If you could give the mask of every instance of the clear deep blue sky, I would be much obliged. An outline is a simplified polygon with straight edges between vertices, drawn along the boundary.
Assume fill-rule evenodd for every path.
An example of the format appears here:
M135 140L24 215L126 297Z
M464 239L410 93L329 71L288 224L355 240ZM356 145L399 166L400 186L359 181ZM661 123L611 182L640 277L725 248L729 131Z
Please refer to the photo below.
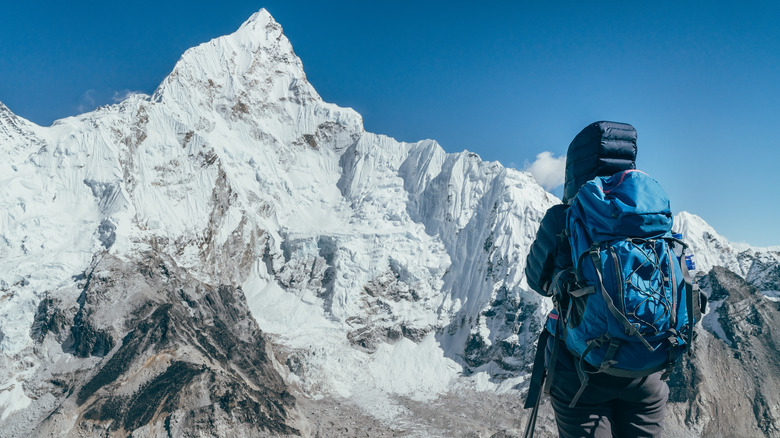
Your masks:
M55 1L5 2L0 13L0 100L15 113L41 125L112 102L132 90L151 94L187 48L234 31L254 12L265 7L283 27L315 88L326 101L354 108L363 115L366 130L407 141L435 138L448 153L469 149L486 159L521 169L543 151L564 156L569 142L588 123L602 119L633 123L639 134L638 166L657 178L669 193L673 210L686 210L702 217L730 240L762 246L780 245L780 173L780 7L777 2L600 2L592 1L546 2L501 1L485 2L435 1L139 1L133 2Z

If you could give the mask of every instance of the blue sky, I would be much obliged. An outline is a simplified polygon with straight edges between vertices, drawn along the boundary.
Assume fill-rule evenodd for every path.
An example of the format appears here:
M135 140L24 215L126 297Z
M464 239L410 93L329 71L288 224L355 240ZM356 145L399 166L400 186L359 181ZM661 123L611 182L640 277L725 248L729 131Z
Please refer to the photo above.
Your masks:
M778 2L577 2L345 1L139 1L134 2L62 1L11 2L3 6L0 22L0 100L17 114L42 125L119 100L129 92L152 93L187 48L231 32L259 8L266 8L284 28L312 83L326 101L354 108L363 115L366 130L406 141L434 138L449 152L472 150L485 159L524 170L546 151L537 168L552 168L578 130L597 119L632 123L638 131L638 166L658 179L670 195L673 210L686 210L702 217L730 240L762 246L780 245L780 203L775 189L780 185L780 11Z

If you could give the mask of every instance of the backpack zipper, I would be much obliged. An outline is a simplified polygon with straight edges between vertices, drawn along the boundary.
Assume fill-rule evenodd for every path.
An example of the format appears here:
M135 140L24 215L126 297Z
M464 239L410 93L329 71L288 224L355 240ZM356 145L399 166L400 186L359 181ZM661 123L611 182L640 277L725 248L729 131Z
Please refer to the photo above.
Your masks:
M609 249L610 255L614 263L615 275L616 279L617 293L620 298L619 302L620 306L619 310L626 316L625 302L625 298L623 294L623 279L621 278L619 262L614 247L610 246Z
M608 194L615 190L620 184L622 184L627 175L634 172L638 172L648 176L646 173L640 170L636 169L629 169L624 171L623 171L620 179L617 184L616 183L613 187L608 190L601 190L605 193L603 194Z

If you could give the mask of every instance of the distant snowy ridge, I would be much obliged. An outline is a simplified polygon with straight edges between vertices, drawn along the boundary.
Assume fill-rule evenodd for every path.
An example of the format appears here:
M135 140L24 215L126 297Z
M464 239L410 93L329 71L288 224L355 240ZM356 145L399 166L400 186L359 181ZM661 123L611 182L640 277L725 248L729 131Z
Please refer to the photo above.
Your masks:
M780 290L780 251L773 247L763 248L753 247L748 245L730 242L719 234L700 217L686 212L682 212L675 216L675 225L674 229L683 235L683 239L691 248L694 254L697 273L706 274L715 266L725 267L735 273L760 290L767 291L775 291Z

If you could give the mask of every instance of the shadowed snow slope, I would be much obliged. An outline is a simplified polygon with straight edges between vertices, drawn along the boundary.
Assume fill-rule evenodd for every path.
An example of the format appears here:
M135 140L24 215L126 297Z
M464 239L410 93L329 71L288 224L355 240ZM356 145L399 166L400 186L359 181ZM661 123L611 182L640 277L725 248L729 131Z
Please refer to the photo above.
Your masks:
M425 428L412 411L444 394L523 391L541 323L551 304L529 291L523 275L526 255L545 210L559 201L536 184L531 175L488 162L469 152L448 154L432 139L409 144L364 131L359 113L324 102L310 84L280 25L263 9L233 33L188 50L152 96L134 95L121 103L41 127L20 118L0 103L0 380L0 436L50 435L57 436L180 436L197 429L216 436L345 435L306 403L338 406L340 399L392 430L414 430L413 436L450 436L468 426L453 424L451 430ZM693 215L681 215L678 224L695 249L701 267L726 266L750 282L777 288L777 252L753 249L737 250Z

